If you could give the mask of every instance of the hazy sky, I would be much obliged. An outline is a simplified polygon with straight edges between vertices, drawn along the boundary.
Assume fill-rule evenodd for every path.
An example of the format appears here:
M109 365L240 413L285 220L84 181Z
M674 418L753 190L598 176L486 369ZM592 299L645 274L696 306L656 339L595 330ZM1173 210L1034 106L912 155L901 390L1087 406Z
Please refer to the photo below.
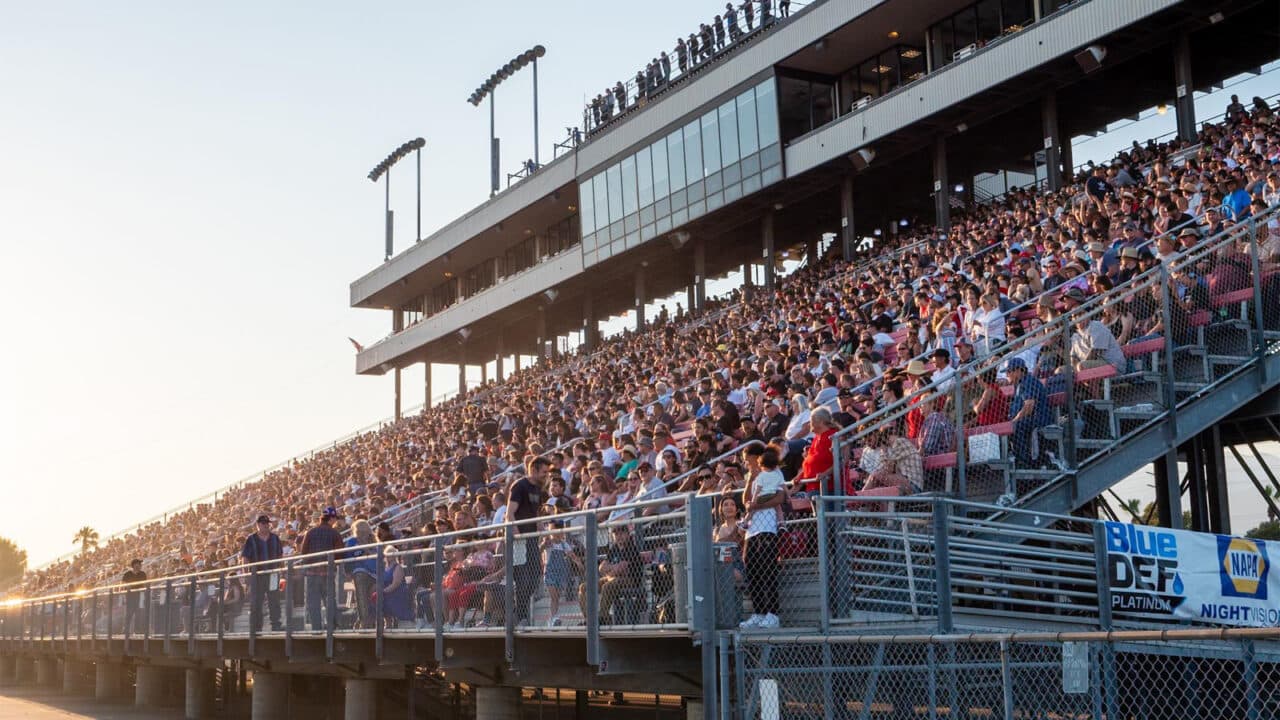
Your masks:
M424 235L486 198L488 111L465 103L475 86L511 57L539 42L549 49L540 66L543 159L567 126L579 123L583 100L639 66L720 6L715 2L656 0L639 5L560 0L533 3L165 2L0 2L0 269L3 273L5 349L0 358L0 534L17 540L37 563L71 550L74 530L87 523L108 534L383 418L391 411L391 379L356 377L348 334L368 344L390 330L387 313L349 309L347 284L382 261L382 189L364 178L370 168L405 139L424 136ZM531 77L526 70L498 90L499 128L507 172L532 153ZM400 250L414 234L412 177L401 169L392 188ZM406 379L406 407L422 401L420 372ZM434 387L449 390L457 372L441 367Z

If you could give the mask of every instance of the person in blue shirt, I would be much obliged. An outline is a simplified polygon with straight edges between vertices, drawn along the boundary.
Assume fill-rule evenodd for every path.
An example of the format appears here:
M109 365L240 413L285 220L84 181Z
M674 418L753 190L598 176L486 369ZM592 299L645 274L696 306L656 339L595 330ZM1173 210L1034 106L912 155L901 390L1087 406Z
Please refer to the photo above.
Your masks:
M1224 194L1225 192L1222 208L1224 216L1237 222L1247 219L1250 215L1250 205L1252 198L1243 188L1238 178L1232 178L1225 183Z
M1013 425L1011 440L1012 450L1019 466L1030 466L1036 464L1037 459L1033 454L1033 438L1037 430L1050 424L1051 414L1048 399L1048 393L1044 385L1028 371L1025 361L1019 357L1013 357L1006 364L1006 374L1015 389L1009 408L1009 418Z

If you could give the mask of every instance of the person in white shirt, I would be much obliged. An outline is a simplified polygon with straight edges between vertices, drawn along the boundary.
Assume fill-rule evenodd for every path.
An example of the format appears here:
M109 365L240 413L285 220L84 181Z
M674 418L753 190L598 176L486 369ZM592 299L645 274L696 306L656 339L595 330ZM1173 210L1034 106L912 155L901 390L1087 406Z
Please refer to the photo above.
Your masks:
M974 337L972 339L979 355L984 356L991 353L1006 341L1006 324L1003 314L999 308L999 297L994 293L988 293L981 298L980 307L973 314Z
M785 480L779 468L780 458L777 450L771 447L759 451L757 445L745 450L752 465L758 462L760 470L754 474L744 498L748 509L747 520L745 566L748 591L751 595L754 614L739 625L743 629L771 629L780 626L779 613L778 582L780 571L777 558L779 525L777 508L783 504Z

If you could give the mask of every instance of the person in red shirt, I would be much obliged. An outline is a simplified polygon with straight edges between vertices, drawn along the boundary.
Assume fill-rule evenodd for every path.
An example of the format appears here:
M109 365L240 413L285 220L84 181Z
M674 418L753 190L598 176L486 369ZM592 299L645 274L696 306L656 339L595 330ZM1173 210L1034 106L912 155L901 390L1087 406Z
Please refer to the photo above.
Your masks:
M1004 395L998 382L995 367L984 372L980 377L982 393L974 407L977 426L983 426L1002 423L1009 419L1009 398Z
M810 424L814 436L805 456L796 482L809 494L818 493L824 482L831 476L834 463L831 437L839 430L839 425L835 422L829 409L824 406L811 411Z

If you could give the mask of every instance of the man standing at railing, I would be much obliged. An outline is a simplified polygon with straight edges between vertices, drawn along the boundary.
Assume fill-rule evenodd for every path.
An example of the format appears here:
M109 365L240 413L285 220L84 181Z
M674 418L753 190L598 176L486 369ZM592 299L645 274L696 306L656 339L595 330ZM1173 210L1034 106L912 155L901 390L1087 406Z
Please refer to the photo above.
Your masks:
M536 457L529 461L527 476L518 478L510 487L506 516L507 521L520 522L516 529L519 534L531 534L537 531L537 519L543 502L545 485L550 461L544 457ZM537 538L522 538L516 537L512 546L512 557L507 560L513 564L514 585L514 619L517 624L529 623L530 601L542 575L541 558Z
M282 631L278 569L278 565L253 567L250 578L250 624L255 633L262 631L262 606L264 599L267 603L272 631ZM259 515L256 521L256 531L245 540L241 554L243 562L247 564L280 560L283 556L283 548L280 538L271 529L271 519L266 515Z
M140 632L135 621L143 599L144 595L135 589L131 589L126 592L125 599L125 619L124 626L127 633L135 633ZM148 578L146 573L142 569L142 560L135 558L130 562L130 569L123 574L122 581L125 585L145 582Z
M305 581L305 601L308 621L312 631L324 631L326 627L322 614L322 605L336 600L334 594L333 577L329 575L327 558L309 558L303 561L307 566L304 571ZM303 539L299 554L304 555L340 550L342 546L342 535L333 527L339 515L334 507L327 507L322 513L319 524L307 531Z

